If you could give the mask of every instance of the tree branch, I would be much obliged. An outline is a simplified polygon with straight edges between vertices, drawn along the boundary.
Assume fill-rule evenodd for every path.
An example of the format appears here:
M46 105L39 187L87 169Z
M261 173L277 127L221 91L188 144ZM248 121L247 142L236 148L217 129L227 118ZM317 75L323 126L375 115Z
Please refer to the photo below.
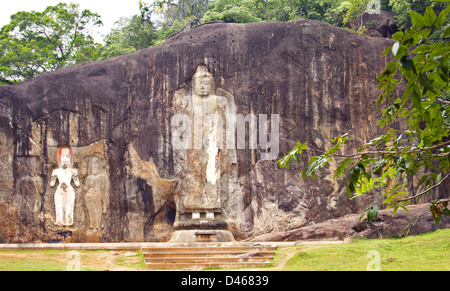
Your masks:
M333 154L336 156L348 158L352 158L357 156L368 155L393 155L408 154L412 154L426 151L439 149L444 147L448 145L450 145L450 141L448 141L431 147L419 149L414 150L406 152L402 151L368 151L364 152L356 153L349 155Z
M444 177L441 181L428 189L421 192L416 195L409 197L405 199L400 200L395 202L400 202L412 200L419 197L432 190L440 186L446 179L450 177L450 172L448 175Z
M0 82L3 82L8 84L9 85L13 85L14 83L2 77L0 77Z
M450 104L450 101L445 100L440 98L436 98L437 101L442 102L448 104Z

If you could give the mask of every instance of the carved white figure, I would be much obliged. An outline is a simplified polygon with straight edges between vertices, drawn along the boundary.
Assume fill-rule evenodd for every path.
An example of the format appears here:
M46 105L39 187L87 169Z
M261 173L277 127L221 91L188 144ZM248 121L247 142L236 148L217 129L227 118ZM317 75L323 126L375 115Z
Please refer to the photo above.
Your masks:
M72 168L73 164L72 153L70 148L64 147L59 149L58 156L58 160L59 168L54 170L53 170L50 183L50 187L54 187L57 179L59 182L54 198L55 202L56 224L63 226L70 226L74 224L73 217L75 198L75 191L71 184L72 179L76 187L80 187L80 183L77 170Z

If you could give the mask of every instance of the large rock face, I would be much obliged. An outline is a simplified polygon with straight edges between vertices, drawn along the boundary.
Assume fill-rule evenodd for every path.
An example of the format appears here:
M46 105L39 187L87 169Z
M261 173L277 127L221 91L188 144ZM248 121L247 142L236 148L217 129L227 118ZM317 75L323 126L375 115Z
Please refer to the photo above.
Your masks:
M219 179L231 183L228 191L220 193L221 215L236 238L244 238L272 231L282 231L360 211L371 201L349 200L343 187L332 179L332 174L325 172L322 179L304 182L299 175L299 169L279 170L274 163L292 148L297 141L307 141L312 149L323 150L328 146L331 138L351 130L356 144L370 139L375 133L377 84L375 80L387 61L380 53L391 43L386 39L362 37L320 22L297 21L287 23L208 24L174 35L161 46L107 60L63 68L17 85L0 87L0 164L0 242L47 241L66 237L66 241L163 241L169 239L179 215L181 194L191 171L183 172L177 161L179 154L172 146L173 125L171 121L176 111L177 94L181 91L191 92L193 76L199 64L205 65L214 78L216 94L233 98L236 113L245 117L253 113L262 125L261 113L267 117L269 138L259 132L256 149L250 145L247 132L245 148L235 148L235 158L228 168L222 171ZM70 146L81 186L75 187L74 224L63 228L55 224L55 188L49 187L52 171L58 167L57 155L59 147ZM279 119L279 148L265 149L262 138L272 139L270 121L276 114ZM262 154L270 150L276 159L262 159Z

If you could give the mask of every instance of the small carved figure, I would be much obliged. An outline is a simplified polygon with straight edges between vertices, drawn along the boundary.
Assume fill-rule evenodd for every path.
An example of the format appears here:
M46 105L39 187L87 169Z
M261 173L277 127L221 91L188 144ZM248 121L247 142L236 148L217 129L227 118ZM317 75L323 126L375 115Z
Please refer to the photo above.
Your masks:
M70 148L66 147L61 147L58 152L58 160L59 168L54 170L53 171L51 176L50 187L54 187L57 179L59 182L54 198L55 202L56 225L65 226L70 226L74 224L73 218L75 198L75 191L71 184L72 179L76 187L80 187L80 183L77 170L72 168L73 164L72 153Z

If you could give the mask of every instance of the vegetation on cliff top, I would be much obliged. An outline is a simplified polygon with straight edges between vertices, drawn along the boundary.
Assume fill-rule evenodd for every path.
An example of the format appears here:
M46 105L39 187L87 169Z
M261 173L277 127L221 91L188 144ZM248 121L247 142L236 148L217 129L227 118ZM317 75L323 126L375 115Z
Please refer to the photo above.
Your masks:
M161 44L172 34L205 22L218 21L241 23L264 21L289 21L297 19L311 19L329 23L339 27L344 27L364 14L368 6L373 2L377 8L397 13L396 24L403 31L410 25L410 10L423 14L428 5L437 13L440 8L440 4L430 0L381 0L377 1L363 0L322 0L318 1L304 0L160 0L148 4L140 0L135 0L137 13L129 18L117 19L117 27L105 36L103 44L95 43L91 35L95 28L102 25L100 14L85 10L81 11L79 5L61 3L55 6L49 6L42 12L19 12L11 16L11 22L0 30L0 85L14 84L37 76L42 72L51 71L61 67L87 61L94 61L134 52L141 49ZM364 32L364 24L360 23L359 31Z

